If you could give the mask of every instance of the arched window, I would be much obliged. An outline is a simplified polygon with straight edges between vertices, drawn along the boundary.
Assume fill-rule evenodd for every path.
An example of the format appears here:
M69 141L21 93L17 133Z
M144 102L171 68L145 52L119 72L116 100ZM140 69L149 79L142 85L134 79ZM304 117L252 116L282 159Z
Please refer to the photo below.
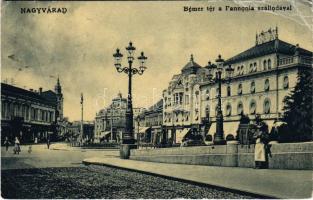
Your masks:
M238 86L238 95L241 95L242 93L242 86L241 82Z
M264 102L264 109L263 109L265 114L269 114L270 112L270 100L269 99L265 99Z
M263 62L263 69L266 70L267 70L267 61L265 59Z
M244 66L242 64L241 69L241 73L243 76L244 72Z
M268 69L271 69L271 59L268 59L267 63L268 62L267 64L268 66Z
M252 81L250 87L250 91L251 93L255 93L255 83L256 82Z
M229 141L235 140L235 138L232 134L228 134L226 137L226 140Z
M251 63L250 65L249 72L253 72L253 64Z
M240 75L241 75L241 69L239 65L237 68L237 74Z
M226 109L226 116L231 116L231 111L232 109L230 104L227 104Z
M227 96L231 96L231 87L229 86L227 86Z
M284 89L288 89L289 87L289 80L288 76L285 76L283 80L283 87Z
M257 70L257 64L258 63L254 62L253 71L256 72Z
M256 104L255 100L251 100L250 102L249 113L251 114L255 114L256 112Z
M264 89L265 91L269 91L270 90L270 86L269 79L266 79L264 85Z
M244 113L243 106L242 102L239 102L237 106L237 114L240 115Z

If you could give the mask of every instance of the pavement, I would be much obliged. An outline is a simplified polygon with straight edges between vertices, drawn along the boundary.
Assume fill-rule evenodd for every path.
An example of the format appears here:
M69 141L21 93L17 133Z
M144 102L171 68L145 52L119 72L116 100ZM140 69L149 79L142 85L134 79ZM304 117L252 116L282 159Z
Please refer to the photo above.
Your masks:
M285 199L296 198L312 198L312 171L308 170L288 170L266 169L239 168L237 167L224 167L208 166L194 165L174 164L149 162L130 160L124 160L117 157L91 157L83 160L83 163L89 165L98 165L107 166L145 173L197 184L220 187L264 196L271 198L281 198Z

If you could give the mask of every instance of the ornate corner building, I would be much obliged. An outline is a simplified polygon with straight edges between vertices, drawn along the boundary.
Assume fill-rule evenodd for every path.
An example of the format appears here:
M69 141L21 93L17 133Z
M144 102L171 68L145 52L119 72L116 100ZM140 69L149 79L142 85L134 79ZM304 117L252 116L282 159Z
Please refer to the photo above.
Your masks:
M228 59L224 63L224 71L230 64L234 70L234 74L230 82L223 82L221 88L221 93L222 109L224 121L224 136L228 139L232 139L236 136L240 118L242 113L248 115L250 119L254 119L256 113L260 114L262 119L271 127L275 119L281 118L284 106L283 99L290 93L297 83L297 78L299 70L312 70L312 52L295 45L283 41L278 38L278 29L274 28L256 35L256 41L254 46ZM215 74L217 68L202 67L194 61L193 55L190 60L182 69L180 74L174 75L167 89L163 91L163 98L164 102L163 113L163 124L166 130L168 138L172 138L176 143L180 143L183 138L192 130L197 133L212 138L216 131L217 91L218 85L207 78L208 73ZM222 74L222 77L226 74L225 70Z

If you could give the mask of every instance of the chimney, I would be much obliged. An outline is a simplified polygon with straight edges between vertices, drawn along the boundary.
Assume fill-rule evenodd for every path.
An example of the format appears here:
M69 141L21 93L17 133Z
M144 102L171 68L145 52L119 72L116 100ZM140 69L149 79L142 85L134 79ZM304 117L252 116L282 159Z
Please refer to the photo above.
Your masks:
M42 87L40 87L39 89L39 93L41 96L42 92Z

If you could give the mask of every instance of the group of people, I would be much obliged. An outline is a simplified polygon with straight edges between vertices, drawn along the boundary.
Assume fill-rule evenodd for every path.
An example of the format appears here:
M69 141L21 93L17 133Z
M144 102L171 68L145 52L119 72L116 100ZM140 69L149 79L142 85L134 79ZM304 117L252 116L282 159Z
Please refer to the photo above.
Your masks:
M14 147L13 150L14 154L19 154L21 151L20 145L20 141L19 141L18 137L15 137L14 143ZM9 137L5 137L4 146L5 144L6 150L7 152L9 149L9 147L11 143L8 138Z
M21 152L20 141L18 137L15 137L14 141L14 145L13 150L14 154L19 154ZM9 145L10 147L11 143L8 137L5 137L5 139L3 143L6 149L7 152L9 149ZM47 147L49 150L50 146L50 138L47 138ZM28 147L28 153L31 153L32 151L32 147L30 144ZM36 137L34 142L35 144L39 141L38 140Z

